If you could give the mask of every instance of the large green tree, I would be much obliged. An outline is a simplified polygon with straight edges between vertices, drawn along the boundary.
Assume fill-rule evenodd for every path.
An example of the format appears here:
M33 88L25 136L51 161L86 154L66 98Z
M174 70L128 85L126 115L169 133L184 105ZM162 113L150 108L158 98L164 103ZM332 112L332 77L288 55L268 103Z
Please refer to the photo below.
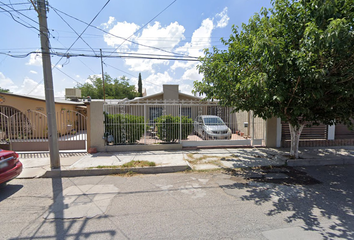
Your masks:
M95 76L90 76L89 79L92 83L86 83L82 85L78 85L77 88L81 89L81 93L83 97L89 96L93 99L104 99L103 92L105 92L106 99L123 99L125 98L132 99L138 96L138 94L135 89L135 86L129 84L129 79L124 76L119 79L115 78L114 79L106 73L104 77L105 83L105 91L103 89L103 82L101 77Z
M198 69L204 76L202 82L195 82L195 91L206 95L207 99L218 99L223 105L232 107L236 110L253 111L255 115L265 119L273 117L278 117L289 124L291 135L291 144L290 155L298 159L298 147L300 135L305 125L344 123L350 126L354 111L354 1L352 0L273 0L271 9L263 9L252 17L247 24L243 24L240 32L237 27L232 27L233 33L228 40L221 39L227 50L220 50L215 47L211 50L206 49Z

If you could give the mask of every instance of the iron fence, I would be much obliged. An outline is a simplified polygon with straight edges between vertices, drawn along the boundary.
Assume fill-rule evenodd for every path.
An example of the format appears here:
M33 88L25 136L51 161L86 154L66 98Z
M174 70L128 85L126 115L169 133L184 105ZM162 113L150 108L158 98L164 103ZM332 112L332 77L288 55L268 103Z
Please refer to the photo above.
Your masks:
M248 140L253 140L257 139L262 141L264 138L264 120L257 118L253 118L251 113L245 112L238 112L234 113L231 108L221 107L217 103L211 102L205 103L189 101L174 103L163 101L152 101L143 103L128 103L104 104L104 111L105 116L104 121L106 145L137 144L153 144L182 143L186 141L195 142L212 141L221 140L225 141ZM206 122L206 118L219 119L221 120L218 126L212 126ZM204 119L199 124L198 120L201 115Z
M13 150L27 150L31 149L36 150L48 149L46 146L41 147L40 144L43 143L47 146L48 140L48 133L47 116L41 112L28 109L26 112L22 112L14 108L6 106L0 106L0 143L5 144L9 144ZM82 113L70 110L62 110L56 113L57 131L59 143L62 149L73 149L68 145L75 145L75 142L86 142L87 138L87 128L86 117ZM85 143L80 143L80 150L82 147Z

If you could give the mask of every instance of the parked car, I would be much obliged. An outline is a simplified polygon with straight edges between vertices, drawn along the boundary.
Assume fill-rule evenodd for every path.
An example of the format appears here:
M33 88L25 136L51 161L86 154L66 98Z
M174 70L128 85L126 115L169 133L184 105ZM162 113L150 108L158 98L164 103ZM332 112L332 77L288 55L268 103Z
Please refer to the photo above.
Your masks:
M194 124L194 133L199 136L204 140L209 139L231 139L232 133L230 129L223 121L220 117L211 115L200 115L195 119Z
M18 155L16 152L7 150L0 149L0 187L6 185L7 182L15 178L22 172L22 168L23 168L22 164L19 160Z

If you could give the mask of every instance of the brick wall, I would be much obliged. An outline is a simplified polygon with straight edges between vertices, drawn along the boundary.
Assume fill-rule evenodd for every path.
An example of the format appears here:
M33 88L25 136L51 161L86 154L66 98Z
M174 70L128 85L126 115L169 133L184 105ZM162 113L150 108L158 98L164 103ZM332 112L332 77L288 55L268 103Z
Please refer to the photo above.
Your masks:
M300 140L299 145L299 147L314 147L333 146L354 146L354 139L339 139L335 140ZM290 140L284 140L286 141L282 141L282 147L289 148L290 146Z

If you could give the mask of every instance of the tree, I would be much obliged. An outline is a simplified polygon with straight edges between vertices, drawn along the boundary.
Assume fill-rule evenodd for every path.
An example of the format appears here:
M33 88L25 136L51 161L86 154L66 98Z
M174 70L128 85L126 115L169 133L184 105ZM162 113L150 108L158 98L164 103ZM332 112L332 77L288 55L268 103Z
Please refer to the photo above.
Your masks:
M138 96L138 94L135 89L135 86L129 84L129 79L124 76L120 77L120 79L114 78L114 79L109 75L105 73L105 91L106 99L123 99L125 98L132 99ZM82 90L81 91L82 96L89 96L93 99L103 99L103 82L101 78L97 76L90 76L89 79L92 83L86 83L77 87Z
M6 93L10 93L10 90L9 89L5 89L0 87L0 94L1 92Z
M143 96L142 91L142 84L141 73L139 73L138 84L138 91L139 97L142 97Z
M321 0L303 1L287 0L273 0L271 9L262 9L260 14L256 14L250 19L248 24L242 24L242 29L239 33L236 27L232 27L233 33L228 40L221 40L228 50L220 50L214 47L211 51L205 49L205 56L201 58L201 65L198 66L199 72L204 74L203 81L194 83L195 91L204 94L210 99L218 99L222 105L234 107L235 111L241 110L248 111L253 110L255 115L265 119L273 117L278 117L290 124L291 144L290 155L298 159L298 147L300 135L304 126L309 125L343 123L350 126L354 111L353 97L354 93L354 5L352 0L339 0L333 1Z

